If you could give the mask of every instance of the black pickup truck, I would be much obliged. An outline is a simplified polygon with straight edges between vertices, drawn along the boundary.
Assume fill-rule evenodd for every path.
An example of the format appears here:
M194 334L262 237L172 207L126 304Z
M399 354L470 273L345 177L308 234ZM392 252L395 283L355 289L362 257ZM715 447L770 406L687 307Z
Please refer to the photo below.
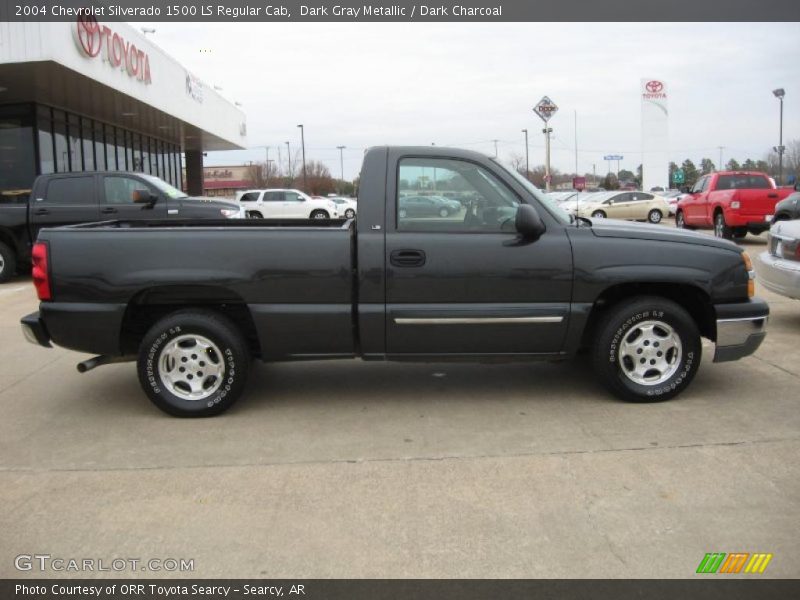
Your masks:
M753 273L748 256L732 242L656 225L570 218L521 176L482 154L438 147L377 147L366 152L361 174L358 221L114 222L43 230L35 247L33 278L41 300L40 311L21 319L28 340L46 346L51 343L98 356L79 364L79 372L107 362L137 360L141 386L157 407L177 416L205 416L223 412L241 395L252 357L270 361L352 358L417 361L566 359L587 348L600 380L619 397L631 401L666 400L687 387L701 364L701 335L716 342L714 361L734 360L753 353L765 337L768 304L753 297ZM400 197L439 197L455 192L469 198L458 210L411 215L398 209Z
M0 202L0 283L14 276L16 268L29 263L31 246L41 228L118 219L125 220L180 218L215 218L239 216L239 208L234 203L189 197L159 178L144 173L112 172L81 172L40 175L34 182L30 195L18 195L13 202Z

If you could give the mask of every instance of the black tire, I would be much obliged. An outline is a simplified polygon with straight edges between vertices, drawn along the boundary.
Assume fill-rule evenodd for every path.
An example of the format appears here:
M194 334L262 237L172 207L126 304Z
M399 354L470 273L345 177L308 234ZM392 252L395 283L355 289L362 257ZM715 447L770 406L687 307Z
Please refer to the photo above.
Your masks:
M604 386L620 399L631 402L648 402L668 400L682 392L692 381L701 363L702 347L698 327L687 311L677 304L664 298L647 296L631 298L613 307L603 316L598 324L592 354L592 360L595 372ZM680 344L667 350L663 358L656 356L659 340L666 348L676 337ZM639 347L629 355L625 354L624 342L629 348ZM652 335L643 334L651 324L655 324ZM632 371L637 367L648 370L637 375ZM633 360L632 355L646 362L640 365ZM642 347L649 338L658 340ZM651 359L656 366L650 367Z
M208 417L224 412L239 398L245 386L250 362L248 349L238 328L226 317L209 310L191 309L179 311L165 317L152 326L143 339L140 346L137 367L140 384L151 401L164 412L177 417ZM165 379L171 371L178 378L197 378L195 385L206 386L210 393L203 395L205 388L195 392L200 395L194 399L185 397L192 392L191 382L181 381L176 382ZM209 342L216 347L204 351L197 345L184 346L188 342L199 339ZM207 372L201 382L202 370L192 375L191 369L221 369L219 380ZM198 353L181 358L185 367L174 357L175 352L191 352L196 348ZM184 367L189 373L184 375L177 372Z
M601 210L596 210L598 211L594 211L591 215L591 217L596 218L606 218L606 214L605 212Z
M733 236L732 229L725 222L724 214L720 211L717 211L714 216L714 236L724 239L731 240Z
M657 224L661 222L663 215L661 211L657 209L652 209L648 214L648 220L650 223Z
M329 215L326 211L322 210L314 210L310 215L311 220L312 219L328 219Z
M8 246L0 241L0 283L8 281L16 274L17 264L17 258L15 252Z
M356 214L354 210L352 209L346 209L345 213L345 218L350 219L354 218Z
M448 209L443 207L439 211L439 216L443 218L446 218L450 213Z
M675 220L676 228L690 230L694 230L695 228L686 224L684 215L683 211L678 210L676 214Z
M732 234L733 238L739 240L744 239L747 235L748 231L747 227L737 227L733 229Z

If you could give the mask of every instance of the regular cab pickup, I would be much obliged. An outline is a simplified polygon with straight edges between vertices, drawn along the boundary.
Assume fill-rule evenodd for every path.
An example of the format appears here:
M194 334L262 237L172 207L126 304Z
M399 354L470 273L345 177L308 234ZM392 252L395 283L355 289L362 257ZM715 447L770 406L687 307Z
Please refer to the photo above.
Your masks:
M238 217L241 211L237 205L229 202L189 197L158 177L142 173L109 171L105 172L78 172L41 175L34 181L30 195L19 195L14 202L0 203L0 283L14 276L17 267L27 265L30 261L31 246L40 229L55 226L120 219L129 220L180 218L207 218Z
M757 235L769 229L771 219L775 211L776 204L795 190L791 188L777 188L773 180L763 173L746 171L714 172L701 177L679 202L676 211L676 227L686 229L713 228L715 236L726 239L744 238L748 232Z
M587 348L599 379L618 397L631 401L666 400L685 390L701 365L701 336L716 342L714 361L734 360L752 354L763 340L769 310L766 303L753 297L753 272L748 256L732 242L655 225L570 217L522 177L491 158L474 152L436 147L376 147L366 153L361 173L358 220L114 222L42 230L34 250L34 282L41 302L39 311L21 319L27 339L47 347L52 344L99 355L78 365L81 372L103 363L136 360L142 389L160 409L177 416L205 416L223 412L242 394L252 357L267 361L346 359L421 361L566 359ZM408 211L405 198L453 199L451 211Z

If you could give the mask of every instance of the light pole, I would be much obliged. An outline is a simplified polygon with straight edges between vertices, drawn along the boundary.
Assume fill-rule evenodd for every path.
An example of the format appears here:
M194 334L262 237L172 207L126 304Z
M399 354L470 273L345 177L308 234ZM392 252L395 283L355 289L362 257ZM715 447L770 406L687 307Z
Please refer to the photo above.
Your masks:
M547 193L551 191L551 179L550 156L550 134L552 133L553 129L547 126L542 130L542 131L545 136L546 148L545 176L546 189Z
M723 151L725 147L723 146L718 146L719 152L719 162L718 169L716 170L720 171L724 170L723 163Z
M340 155L340 159L341 179L340 194L342 193L341 188L343 185L344 181L343 158L343 150L347 147L342 145L343 146L337 146L338 151L339 149Z
M291 142L287 141L285 143L287 147L287 163L288 173L290 178L293 179L293 175L291 163L291 158L290 143Z
M525 153L526 165L525 176L528 181L529 179L529 154L528 133L528 129L521 129L525 137Z
M301 132L302 163L303 177L303 184L304 190L307 194L307 184L306 161L305 157L304 134L304 128L303 124L297 125Z
M498 144L499 140L497 139L495 139L491 141L493 141L495 150L495 154L494 157L497 158L498 156Z
M785 148L782 141L783 131L783 100L785 95L785 91L783 88L779 88L772 91L775 97L779 99L780 103L780 113L779 136L779 145L773 149L777 150L779 162L778 177L778 183L779 185L783 183L782 170L782 159Z

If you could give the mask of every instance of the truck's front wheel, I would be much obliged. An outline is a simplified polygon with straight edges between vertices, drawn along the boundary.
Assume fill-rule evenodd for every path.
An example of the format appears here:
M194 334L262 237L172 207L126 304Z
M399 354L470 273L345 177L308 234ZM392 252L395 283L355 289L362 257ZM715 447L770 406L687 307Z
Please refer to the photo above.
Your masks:
M146 334L140 346L138 360L138 373L141 386L154 404L171 415L182 417L204 417L219 414L231 406L241 394L245 385L250 359L246 344L236 326L227 318L212 311L202 310L187 310L174 313L158 321Z
M625 401L644 402L667 400L677 395L690 384L700 365L702 349L699 331L695 322L685 309L670 300L657 297L639 297L624 302L611 309L599 325L593 353L593 364L599 379L613 393Z

